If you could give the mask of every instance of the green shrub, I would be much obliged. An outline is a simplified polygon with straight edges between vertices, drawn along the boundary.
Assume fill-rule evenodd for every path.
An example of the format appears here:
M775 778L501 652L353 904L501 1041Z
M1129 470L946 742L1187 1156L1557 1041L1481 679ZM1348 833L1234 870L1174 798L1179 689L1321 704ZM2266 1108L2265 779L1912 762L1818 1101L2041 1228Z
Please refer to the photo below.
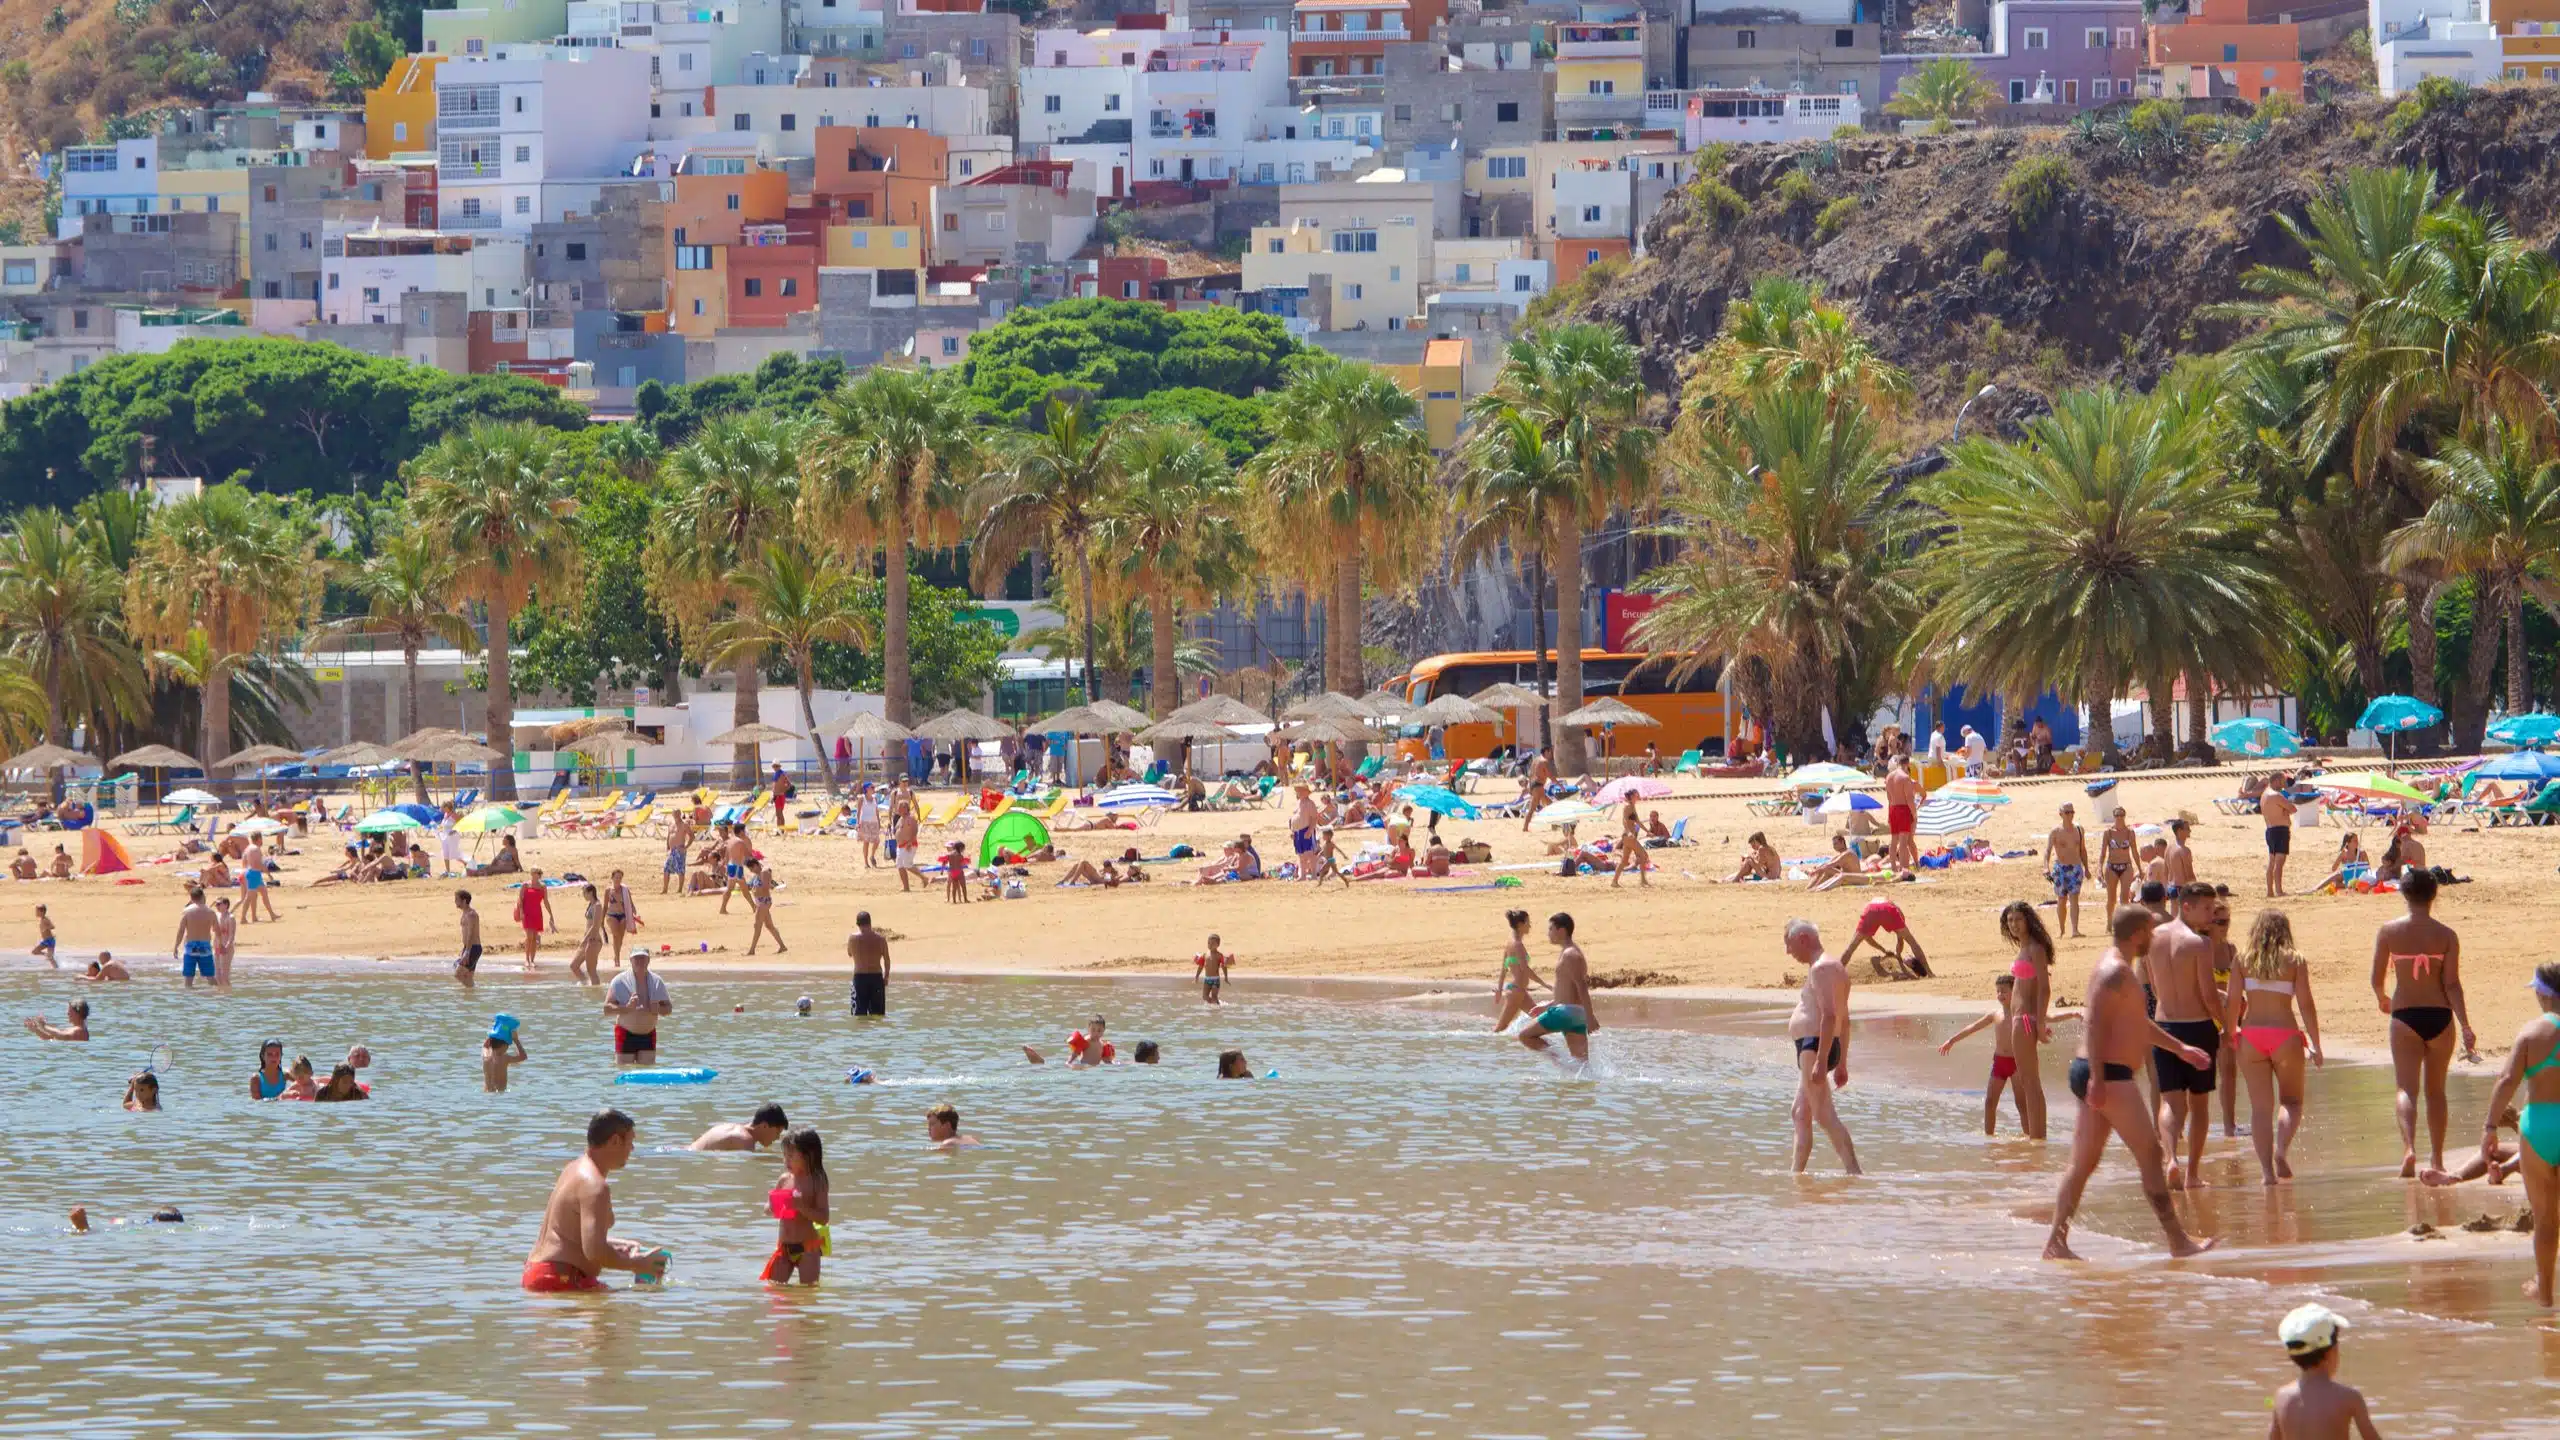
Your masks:
M1979 263L1979 269L1984 276L1995 277L2004 276L2010 272L2012 265L2010 254L2002 249L1994 249L1985 253Z
M2258 103L2253 112L2255 118L2271 125L2277 124L2300 113L2303 108L2299 101L2290 96L2280 93L2271 92Z
M2369 121L2359 120L2353 123L2350 130L2351 138L2361 144L2369 146L2379 138L2380 133L2376 126Z
M2390 140L2399 141L2425 117L2440 110L2457 111L2467 104L2472 92L2468 86L2444 76L2427 76L2386 116L2384 131Z
M1738 192L1719 178L1702 175L1692 182L1690 189L1693 208L1712 231L1719 234L1728 233L1748 213L1748 207Z
M1998 192L2018 229L2032 231L2042 226L2074 183L2074 174L2068 161L2059 155L2036 155L2019 158L2002 181Z
M1811 176L1801 169L1791 169L1782 177L1773 189L1780 205L1788 208L1810 201L1814 194L1814 185Z
M2210 146L2224 138L2226 128L2220 116L2208 114L2195 114L2184 117L2181 123L2181 132L2190 143L2197 146Z
M1821 210L1816 221L1816 234L1819 239L1827 240L1837 233L1855 213L1859 204L1858 198L1854 196L1843 196L1830 202Z
M1844 124L1835 128L1830 137L1834 140L1854 140L1864 137L1867 132L1861 126Z

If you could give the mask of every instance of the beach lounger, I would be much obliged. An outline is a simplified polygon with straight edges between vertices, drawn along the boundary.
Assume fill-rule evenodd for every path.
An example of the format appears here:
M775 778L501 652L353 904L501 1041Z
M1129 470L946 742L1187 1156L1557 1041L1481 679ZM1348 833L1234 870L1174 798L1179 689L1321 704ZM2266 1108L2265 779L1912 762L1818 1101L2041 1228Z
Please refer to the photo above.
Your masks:
M1748 808L1752 814L1768 818L1777 818L1800 815L1802 804L1792 796L1772 796L1748 801Z
M1703 756L1701 751L1692 749L1683 752L1675 764L1674 775L1695 776L1703 765Z
M653 803L643 805L634 810L626 811L613 818L608 831L609 838L620 838L635 831L645 833L655 815L656 807Z
M920 827L947 827L973 807L974 796L965 790L946 797L939 797L929 803L919 803L918 818ZM1009 807L1009 796L1006 801L1000 803L996 814Z
M162 834L180 831L192 831L195 815L195 807L190 805L181 808L175 815L162 820L128 822L126 828L127 834Z
M1045 802L1037 806L1015 806L1018 810L1044 822L1055 820L1066 810L1073 798L1064 788L1052 793Z
M2244 797L2226 796L2215 798L2212 803L2219 813L2232 816L2245 816L2257 813L2257 803Z

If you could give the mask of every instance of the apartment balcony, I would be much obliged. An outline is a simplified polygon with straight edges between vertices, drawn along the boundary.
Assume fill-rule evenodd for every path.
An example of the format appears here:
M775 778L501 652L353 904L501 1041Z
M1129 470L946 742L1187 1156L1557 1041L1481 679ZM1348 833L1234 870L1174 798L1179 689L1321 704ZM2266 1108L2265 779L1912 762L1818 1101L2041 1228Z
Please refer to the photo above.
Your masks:
M1568 97L1559 96L1554 105L1556 125L1561 128L1619 125L1633 126L1644 122L1648 112L1642 95L1631 93L1618 95L1584 95ZM1674 123L1666 117L1661 123Z
M1634 27L1566 26L1559 30L1555 53L1558 61L1614 59L1642 59L1645 47L1641 32Z
M1344 44L1375 46L1408 41L1412 33L1401 25L1354 30L1319 30L1303 29L1287 32L1293 52Z
M1384 101L1386 77L1382 74L1317 76L1290 76L1290 93L1293 104L1304 105L1324 99L1377 102Z
M456 211L442 215L437 226L441 230L458 231L495 230L502 227L502 217L495 213L484 211L476 215Z
M1148 129L1149 138L1159 140L1204 140L1218 138L1218 127L1214 120L1193 123L1171 122L1151 122Z

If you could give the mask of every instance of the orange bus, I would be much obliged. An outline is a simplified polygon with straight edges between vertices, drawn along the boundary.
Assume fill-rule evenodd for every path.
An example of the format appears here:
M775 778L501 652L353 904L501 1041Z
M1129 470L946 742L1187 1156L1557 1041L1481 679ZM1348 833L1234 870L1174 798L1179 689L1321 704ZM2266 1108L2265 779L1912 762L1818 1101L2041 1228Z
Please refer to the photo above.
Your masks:
M1624 727L1612 733L1592 732L1596 753L1639 754L1649 742L1668 758L1692 749L1715 755L1723 754L1726 734L1723 696L1718 692L1719 667L1711 663L1676 681L1677 657L1587 649L1583 653L1583 687L1586 701L1610 695L1660 721L1659 727ZM1418 661L1408 673L1387 683L1418 705L1447 694L1470 696L1494 684L1508 682L1537 691L1537 656L1531 651L1450 653ZM1445 759L1473 761L1514 743L1514 715L1499 723L1448 726L1444 737ZM1419 731L1399 744L1399 751L1414 760L1428 760ZM1553 655L1549 660L1551 694Z

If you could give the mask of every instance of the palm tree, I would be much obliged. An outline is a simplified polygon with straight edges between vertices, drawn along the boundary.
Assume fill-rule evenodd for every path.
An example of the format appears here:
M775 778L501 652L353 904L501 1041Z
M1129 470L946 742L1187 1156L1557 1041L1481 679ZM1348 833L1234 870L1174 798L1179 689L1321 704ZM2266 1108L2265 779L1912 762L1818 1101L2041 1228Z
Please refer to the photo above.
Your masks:
M2052 413L2030 421L2020 444L1974 439L1959 443L1928 496L1950 523L1946 540L1923 557L1931 600L1906 649L1949 680L2000 691L2078 682L2099 747L2110 762L2120 759L2109 718L2111 702L2129 676L2157 680L2191 667L2214 675L2247 675L2267 669L2292 635L2269 619L2286 615L2284 592L2268 559L2247 544L2272 518L2218 461L2224 433L2209 421L2212 411L2166 394L2145 397L2099 389L2061 394Z
M1971 64L1960 57L1948 56L1933 60L1905 76L1883 108L1885 113L1899 118L1931 120L1933 132L1949 130L1956 119L1969 118L1996 99L1996 95Z
M1545 560L1553 539L1545 508L1546 498L1571 483L1560 459L1534 421L1516 411L1506 411L1473 429L1464 452L1456 499L1463 523L1451 546L1451 567L1453 575L1509 552L1515 567L1527 570L1536 688L1546 694L1549 680L1549 646L1546 629ZM1540 749L1552 745L1551 709L1539 711Z
M1653 433L1638 422L1645 394L1639 354L1620 329L1612 325L1575 323L1533 329L1509 342L1503 366L1490 389L1470 402L1469 411L1480 425L1515 414L1536 427L1558 463L1540 477L1547 486L1533 506L1545 525L1539 539L1546 547L1546 568L1556 587L1558 622L1555 711L1569 712L1582 706L1583 619L1582 544L1587 529L1605 523L1614 511L1641 503L1650 493ZM1556 761L1565 774L1584 769L1583 732L1569 728L1556 738Z
M700 650L707 636L738 599L738 577L769 541L787 533L799 496L801 427L768 411L720 415L664 460L660 468L669 492L655 531L642 556L643 572L678 633ZM734 661L733 726L761 721L762 655L742 652ZM755 785L758 746L742 745L733 748L733 784Z
M1100 550L1118 555L1122 580L1146 595L1151 618L1150 701L1159 721L1180 705L1177 650L1181 635L1181 607L1238 590L1246 570L1247 541L1239 521L1243 492L1221 444L1187 423L1140 424L1122 431L1113 464L1122 481L1096 529Z
M359 637L395 639L402 653L407 714L403 732L415 731L423 725L419 670L419 654L431 644L440 644L468 654L479 636L456 602L460 562L436 540L411 527L395 526L374 554L347 579L366 604L365 612L326 624L319 632L321 645L343 648ZM427 800L423 767L412 771L418 800Z
M1127 681L1142 665L1163 663L1162 648L1148 607L1114 584L1102 583L1095 590L1102 609L1092 628L1098 676L1105 698L1126 699ZM1056 660L1075 656L1086 635L1085 617L1070 587L1060 584L1057 599L1064 623L1026 631L1014 642L1022 649ZM1180 675L1216 675L1220 669L1215 648L1192 637L1176 634L1166 679L1156 683L1165 690L1178 689Z
M1316 353L1294 359L1289 380L1271 404L1272 442L1247 467L1247 481L1254 494L1257 547L1275 569L1309 591L1326 594L1325 683L1349 695L1365 690L1361 651L1364 580L1399 586L1431 560L1440 520L1439 496L1431 483L1432 457L1417 401L1377 367Z
M801 705L803 730L815 742L814 649L820 643L858 644L871 642L859 578L837 553L788 538L766 542L731 578L734 611L710 630L706 641L714 656L742 666L761 668L767 656L778 651L792 664ZM833 766L823 766L831 796L839 791Z
M2437 496L2425 514L2392 534L2388 550L2393 561L2433 562L2449 571L2473 575L2478 585L2457 744L2477 744L2473 721L2485 728L2487 691L2497 651L2492 625L2504 624L2508 665L2507 706L2513 713L2527 709L2530 677L2523 637L2523 603L2530 592L2550 603L2560 598L2551 564L2560 551L2560 459L2525 427L2493 419L2477 440L2450 445L2441 457L2424 462Z
M202 658L185 678L200 690L202 705L201 753L209 775L235 744L231 682L234 671L312 613L321 589L311 541L289 522L275 501L227 482L162 508L155 516L138 549L126 586L126 623L135 640L165 654L184 650L192 637L200 637Z
M910 552L915 546L943 549L960 539L960 514L979 463L976 417L958 371L876 367L823 400L804 462L805 505L819 525L853 553L886 550L883 637L883 688L887 718L902 725L912 723L914 682L909 648Z
M87 542L77 526L56 509L42 507L21 511L10 531L0 535L0 650L24 666L18 674L41 679L44 740L66 745L75 702L129 714L138 713L144 688L141 659L122 634L122 587L117 574Z
M1703 411L1713 401L1730 402L1773 387L1816 389L1835 407L1856 404L1884 417L1897 414L1910 398L1913 389L1906 373L1883 359L1840 308L1824 302L1817 287L1785 276L1768 276L1755 283L1751 295L1729 307L1721 331L1699 356L1683 404L1684 415Z
M1690 542L1683 555L1643 576L1638 586L1661 597L1634 629L1637 645L1686 657L1683 670L1718 661L1732 670L1738 695L1767 725L1774 744L1797 758L1823 755L1822 711L1847 716L1863 678L1884 673L1894 632L1913 606L1905 581L1913 518L1896 493L1887 458L1877 446L1873 419L1857 409L1835 412L1811 390L1771 390L1735 410L1727 423L1686 432L1671 446L1664 532Z
M556 432L524 423L481 423L450 433L408 463L411 511L420 529L458 561L457 592L487 609L487 743L506 756L490 768L491 799L516 797L512 757L511 621L524 605L540 597L564 598L573 590L578 572L577 506Z
M1038 547L1074 557L1086 635L1083 650L1085 698L1095 697L1093 618L1095 611L1090 542L1118 480L1114 425L1093 423L1086 405L1053 398L1045 405L1042 427L1011 443L972 506L980 512L972 556L973 577L981 591L990 590L1025 552Z

